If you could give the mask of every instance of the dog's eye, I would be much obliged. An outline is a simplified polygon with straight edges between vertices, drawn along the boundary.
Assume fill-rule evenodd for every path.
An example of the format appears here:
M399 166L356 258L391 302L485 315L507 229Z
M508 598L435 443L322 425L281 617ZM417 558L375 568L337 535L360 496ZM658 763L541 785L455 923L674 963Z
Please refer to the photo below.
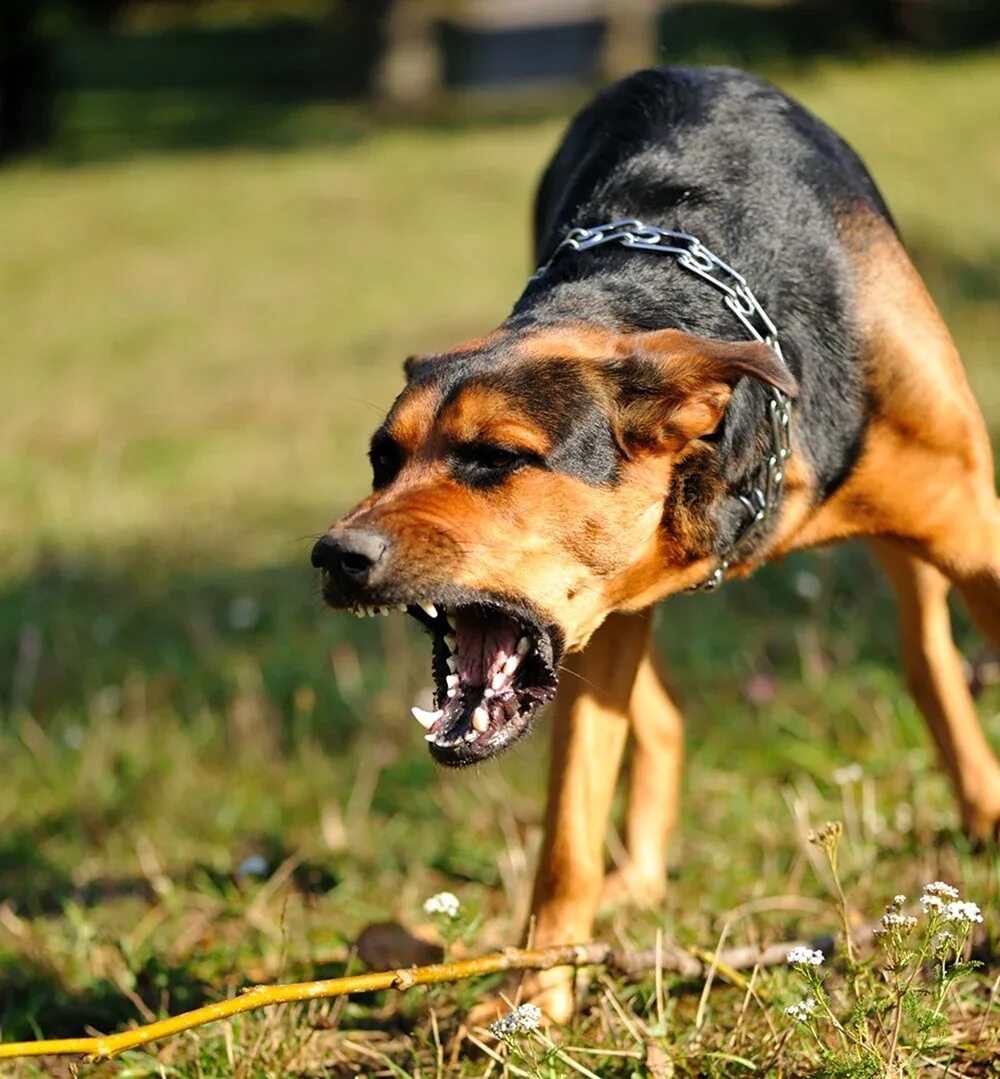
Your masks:
M370 450L369 455L373 473L373 484L376 489L385 486L394 479L402 464L402 454L398 445L390 439L382 439L373 443Z
M501 483L511 474L526 465L543 463L538 455L525 450L511 450L501 446L493 446L488 442L468 442L454 448L451 453L452 470L456 476L473 487L492 487L494 483Z
M501 447L483 443L474 443L461 446L456 449L456 457L461 464L472 467L476 471L488 473L507 472L528 462L528 455Z

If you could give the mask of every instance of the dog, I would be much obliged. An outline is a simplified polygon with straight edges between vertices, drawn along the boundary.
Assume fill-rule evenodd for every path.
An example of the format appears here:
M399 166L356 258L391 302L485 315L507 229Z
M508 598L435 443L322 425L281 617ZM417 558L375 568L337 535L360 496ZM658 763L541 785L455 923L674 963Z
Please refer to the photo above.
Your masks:
M964 828L979 840L995 839L1000 825L1000 766L978 723L949 624L947 594L954 585L993 646L1000 647L1000 521L989 438L949 333L904 249L889 210L860 158L829 127L779 90L748 74L726 69L666 68L639 72L601 92L572 122L539 185L533 217L537 271L499 329L438 354L407 359L405 387L371 440L373 492L318 540L312 553L328 604L362 615L399 607L431 633L435 707L415 710L434 759L446 766L479 764L526 736L543 704L555 697L545 833L533 898L534 942L539 946L588 940L603 891L655 900L665 888L667 838L676 815L683 726L649 652L651 607L673 593L716 587L788 552L860 536L870 541L898 599L905 674L953 784ZM605 883L603 840L627 735L634 742L627 813L627 864ZM572 980L565 968L535 976L527 992L553 1019L565 1020L573 1009Z

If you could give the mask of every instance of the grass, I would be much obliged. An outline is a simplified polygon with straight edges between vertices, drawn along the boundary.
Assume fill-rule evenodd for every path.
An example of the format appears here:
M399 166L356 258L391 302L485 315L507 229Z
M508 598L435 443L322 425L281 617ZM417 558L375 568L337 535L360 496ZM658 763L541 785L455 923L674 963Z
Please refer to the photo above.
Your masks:
M527 209L533 182L561 129L557 121L377 128L359 114L329 109L330 142L283 152L152 153L91 164L32 161L0 175L0 356L5 357L0 454L0 1022L4 1039L110 1030L223 996L257 980L319 976L357 968L351 948L363 926L390 918L420 926L424 897L447 888L479 923L467 950L480 952L518 939L541 818L541 736L488 769L446 776L433 769L406 709L427 678L423 641L394 619L362 624L323 612L306 562L311 537L366 488L363 443L398 387L402 357L478 333L501 320L527 273ZM948 879L983 907L995 956L1000 870L996 856L968 849L920 719L896 674L893 616L884 587L861 549L795 557L713 597L683 597L664 605L657 630L689 722L686 789L667 902L653 913L611 913L599 925L602 937L649 948L658 930L689 947L817 935L837 928L829 878L805 833L828 818L846 822L839 867L853 912L874 918L897 891L915 896L925 881ZM783 84L843 131L868 159L959 342L988 419L1000 429L1000 274L999 63L984 55L942 60L891 58L861 66L829 61L782 77ZM244 1018L80 1073L99 1076L480 1075L490 1059L451 1052L461 1015L487 991L479 983ZM557 1036L599 1075L806 1074L823 1066L817 1048L781 1012L800 993L790 970L760 975L759 1002L720 982L701 1000L699 987L669 980L659 1000L653 979L594 981L577 1023ZM948 1001L951 1073L985 1074L997 1052L996 963L959 984ZM982 675L993 671L982 644L959 615L959 639ZM1000 696L988 687L979 704L992 742L1000 747ZM69 1074L54 1060L10 1066L3 1075ZM567 1073L555 1057L538 1064L539 1074ZM860 779L836 771L857 762Z

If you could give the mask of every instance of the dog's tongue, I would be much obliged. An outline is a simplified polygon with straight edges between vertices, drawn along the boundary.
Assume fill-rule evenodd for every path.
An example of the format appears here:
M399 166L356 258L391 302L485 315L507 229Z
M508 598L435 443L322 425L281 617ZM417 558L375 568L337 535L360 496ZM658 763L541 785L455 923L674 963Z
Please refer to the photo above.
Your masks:
M463 685L488 687L493 678L515 654L518 641L518 629L510 620L498 613L491 613L485 617L473 615L467 611L459 610L454 615L454 629L457 642L455 653L458 664L458 673Z

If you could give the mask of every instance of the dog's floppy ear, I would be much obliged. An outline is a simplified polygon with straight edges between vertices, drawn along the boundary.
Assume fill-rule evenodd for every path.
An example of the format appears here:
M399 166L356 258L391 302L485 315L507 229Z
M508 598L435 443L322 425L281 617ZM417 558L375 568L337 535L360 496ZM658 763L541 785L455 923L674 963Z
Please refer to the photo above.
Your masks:
M711 435L721 422L735 385L744 377L753 378L794 397L798 391L796 380L771 347L758 341L726 341L701 337L678 330L661 330L627 335L627 355L611 362L617 405L617 423L620 441L626 449L657 448L678 449L689 441Z

